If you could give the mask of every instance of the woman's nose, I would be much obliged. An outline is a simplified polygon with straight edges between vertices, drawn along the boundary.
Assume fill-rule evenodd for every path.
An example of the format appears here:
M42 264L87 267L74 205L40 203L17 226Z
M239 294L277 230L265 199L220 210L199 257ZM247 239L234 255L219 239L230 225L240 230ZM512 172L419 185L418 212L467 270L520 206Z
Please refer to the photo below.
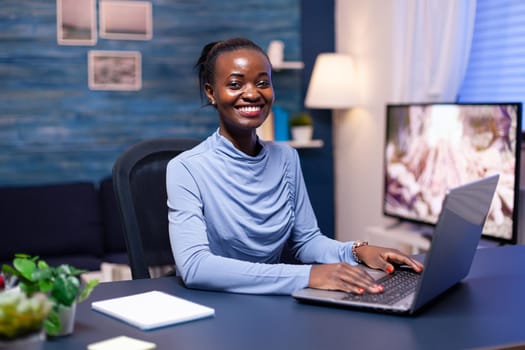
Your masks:
M260 98L260 95L258 90L256 86L250 84L248 85L247 85L242 97L248 100L252 100Z

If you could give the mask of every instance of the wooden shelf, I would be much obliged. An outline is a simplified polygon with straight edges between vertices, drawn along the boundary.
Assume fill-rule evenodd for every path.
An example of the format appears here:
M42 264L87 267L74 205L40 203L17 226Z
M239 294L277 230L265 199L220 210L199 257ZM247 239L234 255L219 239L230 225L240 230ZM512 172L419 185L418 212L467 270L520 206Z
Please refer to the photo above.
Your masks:
M289 144L291 146L295 148L319 148L323 147L324 143L323 140L318 139L316 140L311 140L307 142L299 142L291 140L287 141L279 141L281 142L285 142Z
M280 71L278 70L295 69L303 69L304 67L304 63L300 61L284 61L280 63L273 66L273 70Z

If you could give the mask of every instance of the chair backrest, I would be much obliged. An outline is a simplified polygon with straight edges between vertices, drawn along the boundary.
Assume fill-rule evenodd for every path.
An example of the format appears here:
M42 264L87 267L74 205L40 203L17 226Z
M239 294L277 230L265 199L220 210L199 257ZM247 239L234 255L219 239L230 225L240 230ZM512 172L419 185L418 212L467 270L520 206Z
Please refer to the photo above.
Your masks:
M196 146L200 141L195 139L157 138L140 142L131 147L120 156L115 162L112 173L117 204L121 217L126 241L126 245L133 279L150 278L149 267L158 266L175 265L170 244L168 230L166 182L166 171L167 163L174 157L184 151Z

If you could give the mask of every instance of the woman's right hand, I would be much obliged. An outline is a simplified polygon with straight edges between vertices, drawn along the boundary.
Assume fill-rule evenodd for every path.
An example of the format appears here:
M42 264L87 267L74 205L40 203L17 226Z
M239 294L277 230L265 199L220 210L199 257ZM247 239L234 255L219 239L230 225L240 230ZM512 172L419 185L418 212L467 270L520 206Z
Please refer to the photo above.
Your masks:
M309 287L313 288L331 290L338 290L351 293L361 294L365 292L372 293L378 293L384 290L383 286L376 284L373 278L365 271L357 266L353 266L347 263L342 262L331 264L313 265L310 272L309 281Z

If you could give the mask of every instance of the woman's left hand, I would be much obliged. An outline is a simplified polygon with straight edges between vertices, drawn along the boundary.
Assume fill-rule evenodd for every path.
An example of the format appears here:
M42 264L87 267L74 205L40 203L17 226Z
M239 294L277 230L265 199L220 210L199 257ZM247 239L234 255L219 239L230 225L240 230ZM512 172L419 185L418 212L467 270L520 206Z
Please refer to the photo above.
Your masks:
M364 245L356 248L356 253L360 260L366 265L371 268L383 270L388 273L392 273L394 270L394 264L399 265L407 265L417 272L421 272L423 269L423 264L417 260L412 258L396 249L382 247L370 245Z

